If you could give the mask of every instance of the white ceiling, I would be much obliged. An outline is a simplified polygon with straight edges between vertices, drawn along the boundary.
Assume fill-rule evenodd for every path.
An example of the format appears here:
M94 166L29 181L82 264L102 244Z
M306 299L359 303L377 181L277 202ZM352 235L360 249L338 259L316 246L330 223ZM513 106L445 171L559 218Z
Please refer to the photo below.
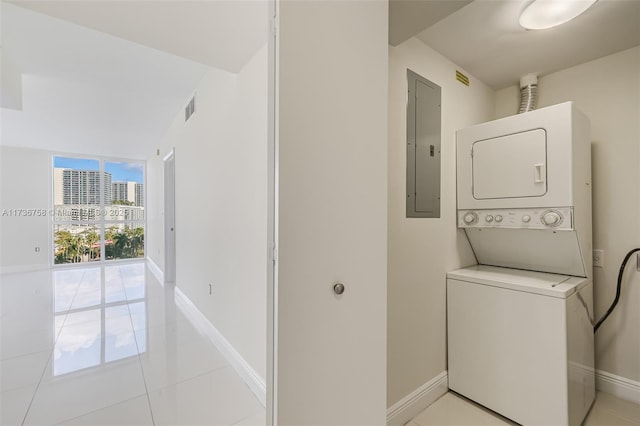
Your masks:
M11 5L2 0L2 92L4 105L6 90L5 80L14 70L22 83L12 94L21 98L11 104L15 109L2 108L2 144L70 152L144 159L153 151L174 117L180 112L209 66L236 73L264 44L268 33L267 4L264 0L191 1L185 0L141 1L100 0L96 1L12 1ZM593 8L574 21L554 29L542 31L525 31L517 24L519 13L530 0L476 0L468 4L468 0L392 0L390 7L390 37L397 43L415 33L423 41L459 65L466 71L495 89L515 84L522 75L533 72L542 75L635 46L640 44L640 0L599 0Z
M154 1L150 2L126 1L54 1L2 2L2 96L1 144L80 154L91 154L143 160L152 155L174 118L181 112L209 67L236 72L267 42L267 11L265 2ZM10 73L5 71L21 72L21 87L5 83ZM10 94L21 96L21 102L4 103L8 89L15 89ZM77 23L53 17L48 14L71 20ZM260 44L257 36L261 32Z
M176 55L220 69L236 73L246 64L265 43L268 26L267 14L268 8L267 0L103 0L80 1L76 0L9 0L21 6L127 40Z
M389 0L389 44L396 46L461 8L473 1L470 0Z
M640 0L600 0L589 10L574 20L562 26L542 31L526 31L518 25L519 14L531 0L476 0L417 34L418 38L460 66L469 73L494 89L500 89L517 83L520 77L529 73L547 74L636 46L640 44Z

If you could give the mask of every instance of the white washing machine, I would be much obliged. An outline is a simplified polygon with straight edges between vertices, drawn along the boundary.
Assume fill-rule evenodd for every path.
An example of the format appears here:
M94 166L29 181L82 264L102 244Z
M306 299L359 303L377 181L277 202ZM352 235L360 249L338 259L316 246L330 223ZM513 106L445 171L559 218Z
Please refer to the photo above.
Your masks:
M528 425L580 425L595 397L593 330L590 143L589 120L569 102L557 105L471 127L457 132L457 223L467 236L479 265L447 273L448 360L449 388L521 424Z
M480 265L447 273L448 366L449 388L523 425L580 425L595 398L593 360L592 285L589 279L554 274Z

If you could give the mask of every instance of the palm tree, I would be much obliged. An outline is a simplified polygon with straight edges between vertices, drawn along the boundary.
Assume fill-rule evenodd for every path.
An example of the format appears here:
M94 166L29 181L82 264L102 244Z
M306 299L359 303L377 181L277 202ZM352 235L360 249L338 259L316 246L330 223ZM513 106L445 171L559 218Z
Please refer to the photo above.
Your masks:
M144 227L137 227L129 230L131 241L131 248L132 252L131 255L135 258L144 256Z
M69 252L71 248L74 244L74 236L68 231L64 230L60 230L55 232L55 262L56 264L69 262Z
M68 231L61 231L67 234L65 239L64 237L65 251L65 263L75 263L79 261L81 246L78 235L75 235Z
M83 232L76 235L76 262L82 262L83 256L83 255L88 254L88 250L85 233Z
M114 244L113 245L114 251L113 249L114 258L128 258L127 254L130 251L131 243L130 237L126 231L116 233L113 237Z
M95 228L88 230L83 232L83 236L86 243L90 261L98 257L95 249L94 244L100 241L100 235L96 232ZM97 247L99 254L100 247Z
M113 225L105 230L105 258L108 259L116 258L115 247L114 243L115 243L116 236L119 232L117 226Z

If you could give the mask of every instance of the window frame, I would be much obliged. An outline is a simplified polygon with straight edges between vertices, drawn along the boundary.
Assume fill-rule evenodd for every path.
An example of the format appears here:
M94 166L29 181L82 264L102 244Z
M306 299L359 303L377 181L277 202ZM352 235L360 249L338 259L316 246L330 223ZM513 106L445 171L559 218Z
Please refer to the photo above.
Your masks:
M49 230L50 239L49 250L49 262L51 267L60 268L94 264L99 265L136 261L147 258L147 237L143 242L143 257L117 259L106 259L106 232L109 227L115 225L122 225L126 226L141 225L144 230L145 238L147 230L147 164L146 160L142 160L116 157L65 153L61 152L52 152L50 158L49 207ZM100 211L98 220L56 220L55 189L55 157L83 160L97 161L99 166L100 203L97 207ZM143 200L144 215L143 219L115 220L104 219L107 215L103 214L110 205L105 205L105 163L127 163L138 164L142 166ZM58 225L67 225L96 226L100 239L100 259L96 261L60 263L55 263L55 233Z

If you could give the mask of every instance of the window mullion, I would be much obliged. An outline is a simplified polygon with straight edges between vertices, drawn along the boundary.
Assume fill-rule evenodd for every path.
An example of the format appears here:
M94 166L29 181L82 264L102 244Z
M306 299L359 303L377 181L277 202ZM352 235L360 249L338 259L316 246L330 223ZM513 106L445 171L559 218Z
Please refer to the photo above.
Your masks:
M99 217L100 239L100 263L105 262L106 258L106 251L105 247L106 241L106 233L104 220L105 209L106 211L105 202L105 174L104 159L100 159L100 183L101 187L100 194L100 211Z

